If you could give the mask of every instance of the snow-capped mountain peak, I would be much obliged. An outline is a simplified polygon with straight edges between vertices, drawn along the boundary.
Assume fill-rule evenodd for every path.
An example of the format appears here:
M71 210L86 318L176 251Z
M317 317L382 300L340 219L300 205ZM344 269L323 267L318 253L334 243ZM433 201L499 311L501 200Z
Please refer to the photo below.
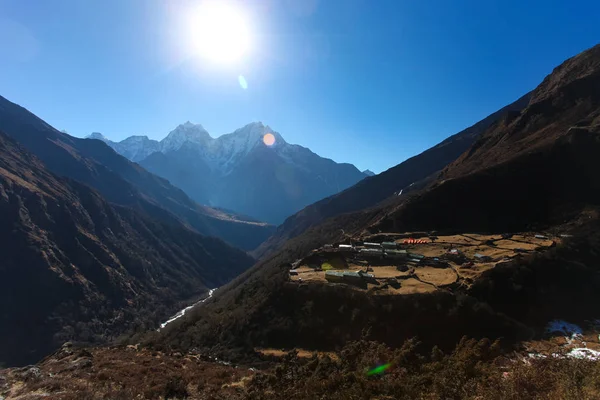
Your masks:
M147 136L131 136L118 143L110 144L114 149L121 154L134 161L140 161L155 152L160 151L160 146L158 141L149 139Z
M213 151L213 165L215 165L223 171L226 175L236 163L258 146L265 146L275 149L279 149L284 147L286 143L279 133L272 130L269 126L265 126L262 122L252 122L240 128L229 134L222 135L215 140ZM272 135L272 138L266 135Z
M250 123L230 133L214 138L200 125L188 121L178 126L159 142L144 136L132 136L118 143L112 142L101 136L116 151L147 169L167 179L201 203L234 210L273 223L280 223L288 216L309 204L349 187L366 176L350 164L337 164L333 161L319 156L308 149L299 145L287 143L280 134L260 121ZM99 134L89 136L95 138L100 138Z
M205 144L211 141L212 139L207 131L199 124L194 124L188 121L187 122L178 126L172 131L160 143L162 152L166 152L178 150L184 143L189 142L197 144Z
M283 139L280 135L267 125L265 125L261 121L253 122L248 124L243 127L236 130L232 133L223 135L217 139L232 137L241 137L241 136L256 140L263 140L264 135L271 133L277 138Z
M167 153L178 150L185 146L190 146L195 149L206 158L206 162L214 168L219 169L230 165L240 158L244 156L258 146L266 146L279 152L284 151L288 145L281 135L268 126L259 121L250 123L238 129L231 133L223 135L213 139L203 126L188 121L174 128L161 142L139 135L131 136L119 142L113 142L100 133L95 132L86 137L92 139L98 139L107 143L118 152L135 161L139 161L155 152ZM272 137L266 136L271 133Z
M109 140L101 133L97 132L92 132L90 135L86 136L86 139L95 139L105 141L105 142Z

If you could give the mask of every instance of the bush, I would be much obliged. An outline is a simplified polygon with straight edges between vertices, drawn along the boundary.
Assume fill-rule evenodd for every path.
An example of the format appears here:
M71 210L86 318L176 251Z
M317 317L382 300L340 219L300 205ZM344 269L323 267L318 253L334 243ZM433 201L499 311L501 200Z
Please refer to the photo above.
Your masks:
M186 399L189 395L186 384L180 375L172 378L165 385L164 395L165 399Z

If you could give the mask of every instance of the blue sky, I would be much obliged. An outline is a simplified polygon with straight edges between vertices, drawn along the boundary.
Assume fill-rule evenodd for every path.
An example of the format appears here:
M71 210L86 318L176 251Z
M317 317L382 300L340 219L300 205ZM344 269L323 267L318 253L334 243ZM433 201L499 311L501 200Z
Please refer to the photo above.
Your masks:
M248 0L238 2L250 23L254 46L241 63L219 67L193 54L181 24L193 0L0 0L0 94L26 107L57 128L81 137L98 130L115 141L139 133L159 140L177 125L188 120L201 124L215 137L254 121L263 121L277 131L289 142L303 145L323 156L381 172L470 125L534 88L560 62L600 41L600 1L344 0ZM237 81L241 73L249 86L243 90Z

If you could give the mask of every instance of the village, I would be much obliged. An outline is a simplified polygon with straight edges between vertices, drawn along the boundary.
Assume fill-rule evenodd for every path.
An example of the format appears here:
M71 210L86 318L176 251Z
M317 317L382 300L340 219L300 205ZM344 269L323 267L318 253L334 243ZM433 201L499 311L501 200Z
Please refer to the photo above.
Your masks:
M399 234L378 234L343 243L327 244L318 249L314 249L310 255L293 263L289 272L291 281L299 284L306 283L318 283L332 285L345 285L374 294L400 295L432 292L439 289L450 289L471 284L484 272L502 264L530 253L543 251L556 245L562 238L532 233L491 235L473 234L465 234L437 236L420 232Z

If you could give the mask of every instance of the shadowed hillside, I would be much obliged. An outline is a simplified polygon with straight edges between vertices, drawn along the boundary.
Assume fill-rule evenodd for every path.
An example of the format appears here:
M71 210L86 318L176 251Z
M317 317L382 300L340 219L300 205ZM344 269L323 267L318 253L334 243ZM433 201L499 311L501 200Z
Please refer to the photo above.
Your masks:
M10 365L34 362L65 341L72 340L101 343L131 329L153 329L164 318L174 311L181 301L203 294L207 289L220 286L249 267L253 259L216 238L204 237L186 228L172 218L170 223L153 220L129 208L110 204L96 191L80 183L60 178L49 172L37 158L28 153L12 139L0 132L0 242L2 246L2 260L0 264L0 303L4 306L0 318L0 362Z
M440 230L502 231L521 230L537 226L549 226L571 219L588 206L600 204L600 182L597 173L600 169L600 45L564 62L533 91L529 105L520 113L513 113L495 124L479 138L473 146L440 174L437 182L428 190L415 196L379 224L376 229L387 230L433 229Z
M268 240L252 253L258 259L279 249L286 241L299 235L329 218L342 214L359 211L376 205L389 197L413 184L431 177L457 158L474 143L478 136L500 118L510 112L518 112L526 106L529 100L530 94L526 94L518 100L494 113L470 127L452 136L435 146L378 175L366 178L350 188L340 193L322 200L305 208L287 219Z

